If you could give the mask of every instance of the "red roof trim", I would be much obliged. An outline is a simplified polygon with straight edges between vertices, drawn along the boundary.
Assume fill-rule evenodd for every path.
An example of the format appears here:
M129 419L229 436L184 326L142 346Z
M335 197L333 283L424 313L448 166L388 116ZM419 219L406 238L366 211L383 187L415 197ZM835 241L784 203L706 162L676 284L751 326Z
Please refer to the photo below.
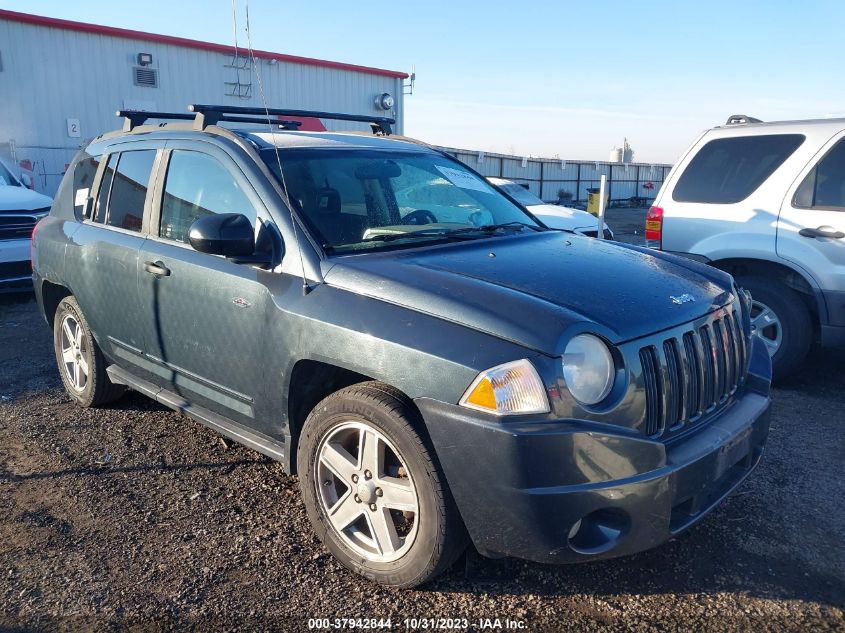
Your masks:
M127 29L54 18L0 9L0 19L48 27L161 43L229 54L234 52L234 47L225 45L185 38L151 33ZM258 58L279 60L278 61L365 73L403 79L408 77L408 73L370 67L265 51L253 50L254 55Z

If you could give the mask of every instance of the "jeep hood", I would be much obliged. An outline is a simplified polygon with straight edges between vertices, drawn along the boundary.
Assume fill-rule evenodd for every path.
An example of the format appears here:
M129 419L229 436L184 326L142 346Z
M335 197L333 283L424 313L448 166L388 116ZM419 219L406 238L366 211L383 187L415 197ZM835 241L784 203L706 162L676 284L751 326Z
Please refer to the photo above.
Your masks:
M327 284L442 318L512 341L541 352L556 354L575 331L594 331L617 344L687 322L731 302L731 278L720 271L687 260L630 246L558 232L543 232L396 251L337 257L325 262L324 279Z

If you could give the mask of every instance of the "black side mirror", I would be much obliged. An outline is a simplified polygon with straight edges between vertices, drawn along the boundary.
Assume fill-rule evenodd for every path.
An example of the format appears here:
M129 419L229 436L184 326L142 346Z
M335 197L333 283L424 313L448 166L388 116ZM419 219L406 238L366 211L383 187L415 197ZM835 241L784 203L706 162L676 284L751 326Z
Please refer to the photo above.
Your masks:
M255 240L254 229L246 216L235 213L225 213L208 215L197 219L192 223L189 233L189 240L192 247L200 252L234 258L249 256L253 255L255 251Z

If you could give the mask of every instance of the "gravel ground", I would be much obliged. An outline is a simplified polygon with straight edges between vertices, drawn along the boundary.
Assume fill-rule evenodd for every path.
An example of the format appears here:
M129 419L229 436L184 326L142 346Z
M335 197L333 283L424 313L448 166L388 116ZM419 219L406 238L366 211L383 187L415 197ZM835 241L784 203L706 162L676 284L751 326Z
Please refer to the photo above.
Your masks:
M279 465L133 392L107 409L83 410L72 405L61 389L52 356L50 333L29 296L0 296L0 630L307 630L309 618L391 618L392 630L406 630L404 618L467 618L471 631L508 620L521 623L521 630L670 630L845 631L845 484L840 474L845 454L845 352L816 352L801 376L775 390L770 442L761 467L722 506L684 535L654 550L624 559L556 568L518 561L488 561L471 553L438 581L417 591L380 588L342 569L311 535L295 479L284 474Z

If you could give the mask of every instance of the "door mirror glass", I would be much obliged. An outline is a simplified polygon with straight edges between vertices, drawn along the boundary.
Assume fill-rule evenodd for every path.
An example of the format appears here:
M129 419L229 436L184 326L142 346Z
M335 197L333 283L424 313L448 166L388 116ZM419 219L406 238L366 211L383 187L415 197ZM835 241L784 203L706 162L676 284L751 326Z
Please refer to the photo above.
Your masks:
M253 255L255 251L255 243L254 230L250 221L245 215L236 213L221 213L200 217L191 224L189 234L189 242L194 249L200 252L228 257L241 257Z

